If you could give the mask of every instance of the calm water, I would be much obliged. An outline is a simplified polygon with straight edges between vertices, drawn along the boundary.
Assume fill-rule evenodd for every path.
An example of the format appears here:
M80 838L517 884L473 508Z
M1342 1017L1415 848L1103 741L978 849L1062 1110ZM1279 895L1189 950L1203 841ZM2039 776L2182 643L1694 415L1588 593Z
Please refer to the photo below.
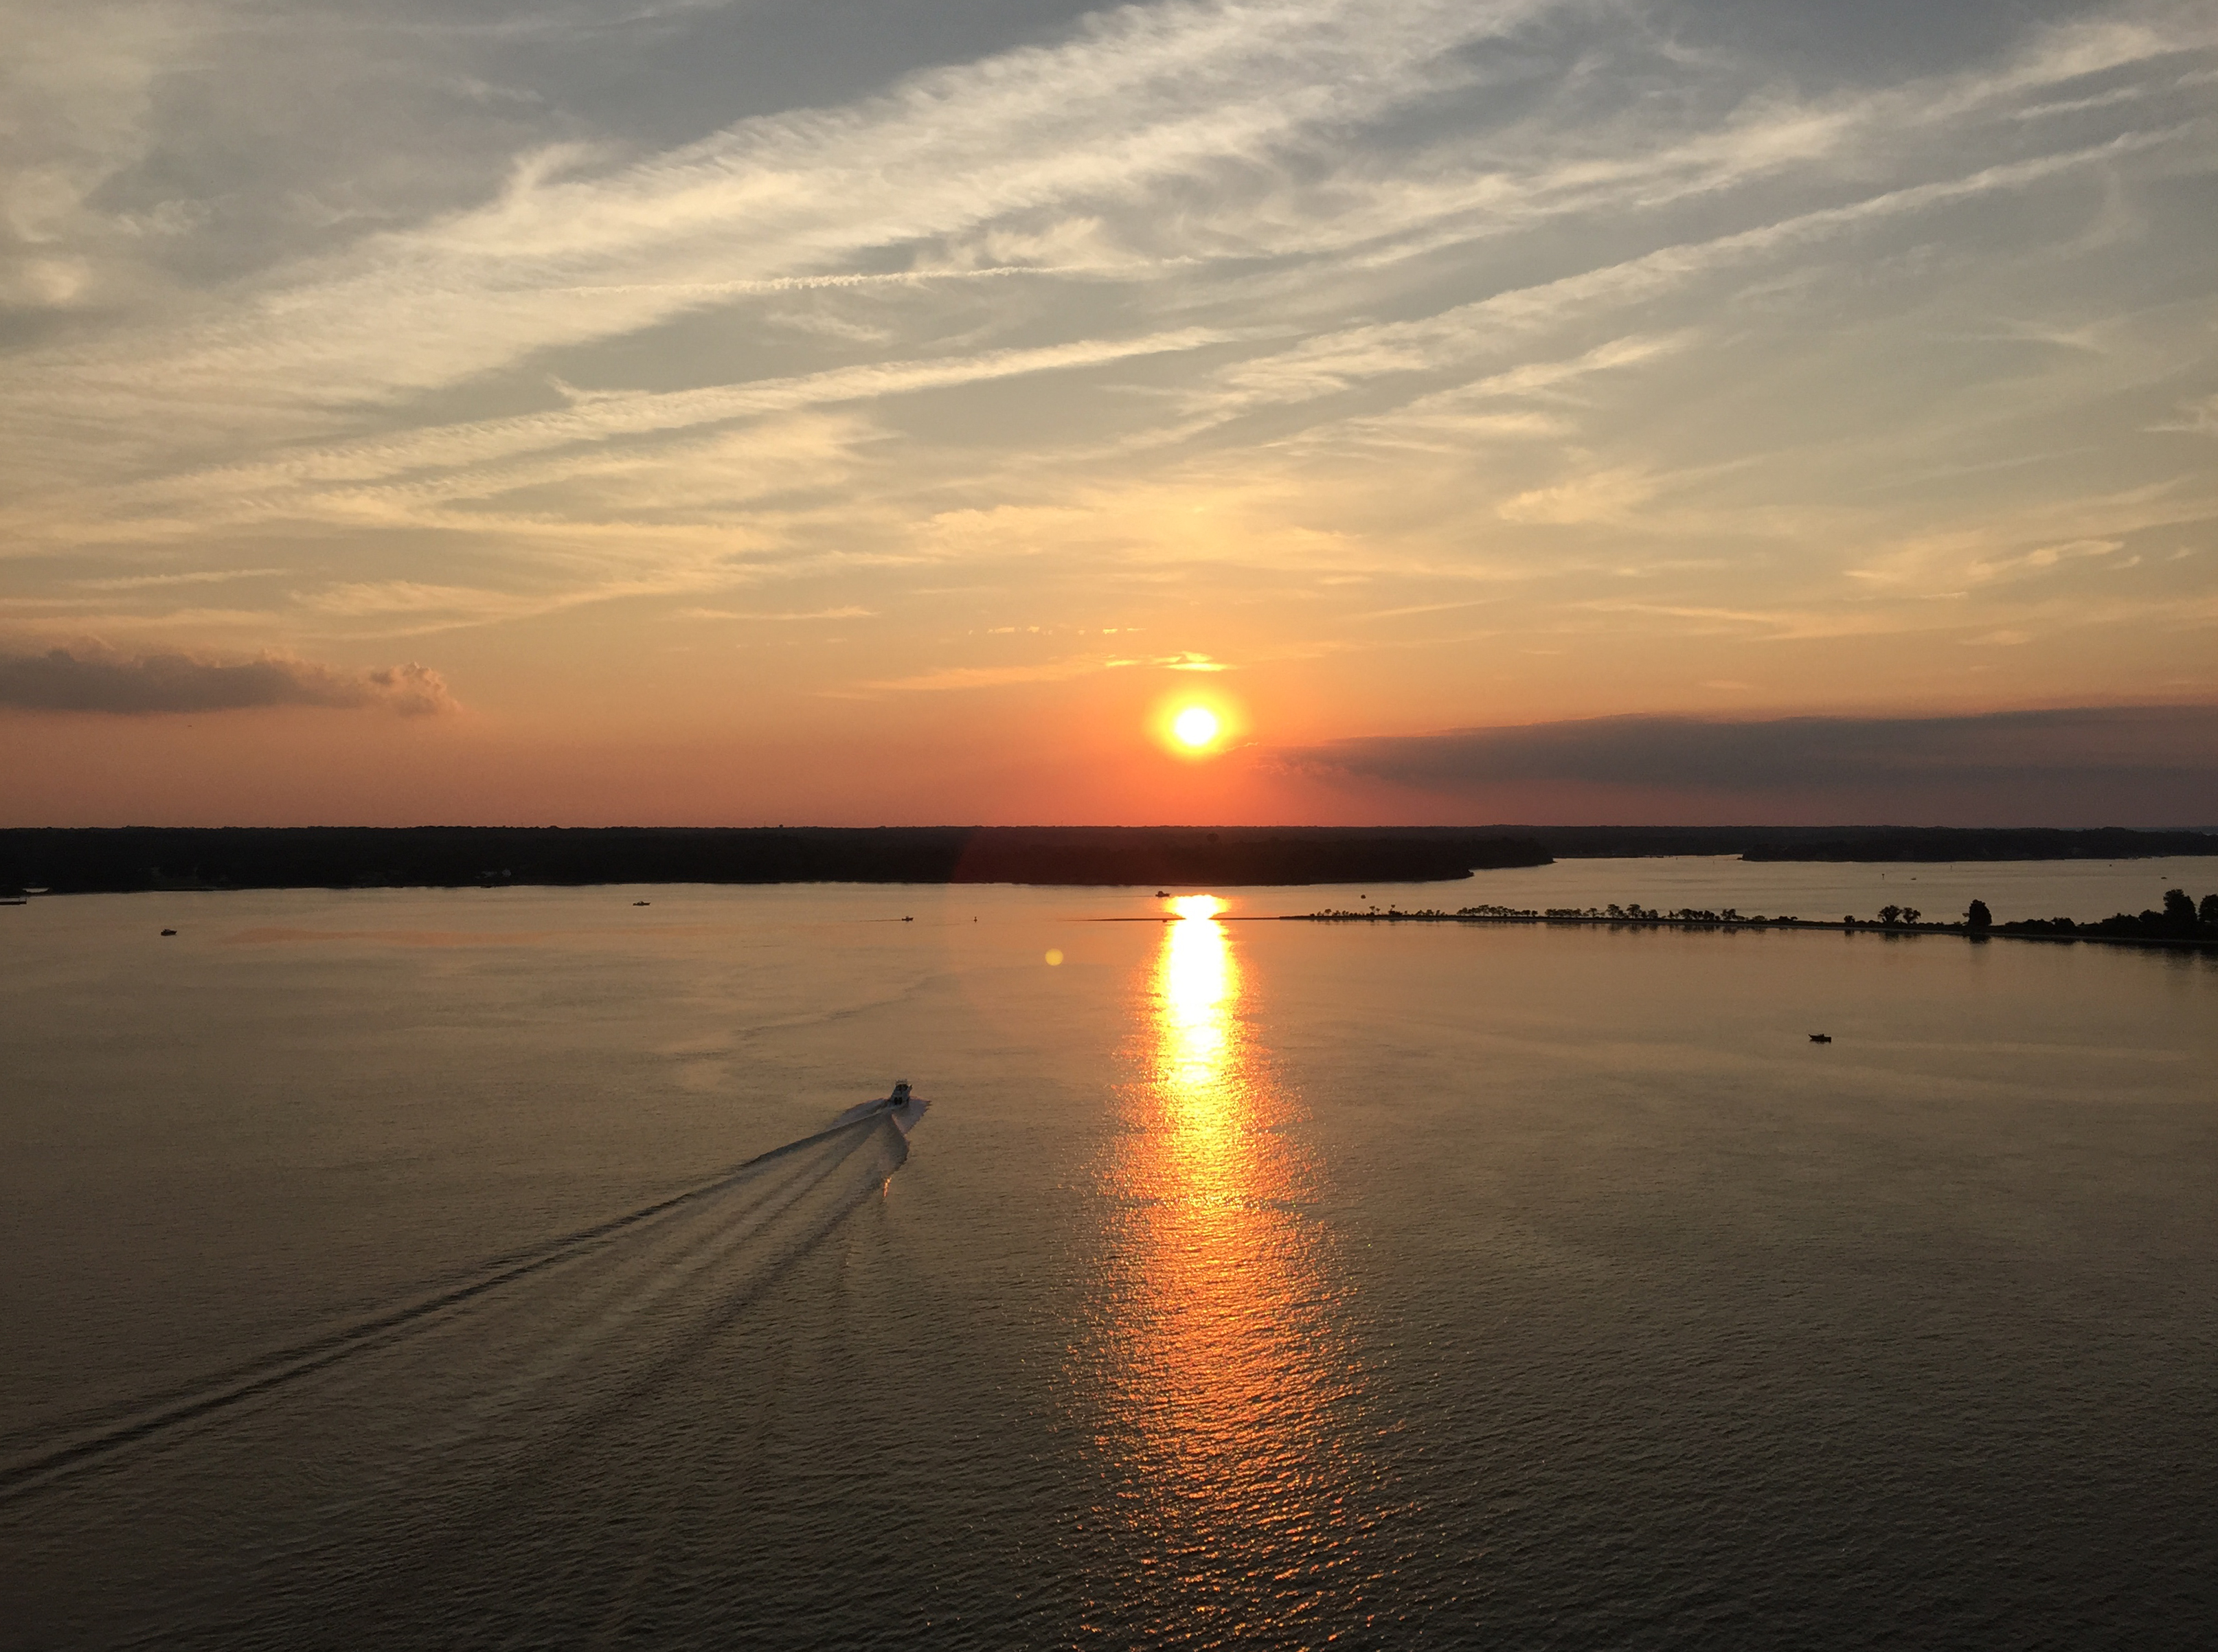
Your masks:
M1133 891L809 888L88 896L0 910L0 1643L11 1646L809 1646L2190 1647L2218 1614L2214 1197L2218 1197L2218 962L2184 955L1935 937L1237 923L1087 921L1162 911ZM2218 885L2218 861L1888 869L1592 861L1444 886L1230 893L1235 915L1359 904L1642 904L1868 913L1913 873L1930 915L1980 894L1998 915L2096 915ZM901 1075L935 1103L907 1145L889 1125L825 1126Z

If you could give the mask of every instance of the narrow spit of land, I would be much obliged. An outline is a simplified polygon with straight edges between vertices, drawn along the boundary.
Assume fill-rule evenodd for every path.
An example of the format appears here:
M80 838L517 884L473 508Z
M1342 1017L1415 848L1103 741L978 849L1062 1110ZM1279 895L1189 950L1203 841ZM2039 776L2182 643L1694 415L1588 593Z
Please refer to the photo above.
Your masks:
M2083 924L2068 918L1993 922L1983 902L1975 902L1965 919L1946 922L1926 921L1917 910L1889 906L1870 919L1845 915L1837 921L1787 915L1742 914L1736 909L1678 909L1668 913L1631 904L1601 907L1529 909L1484 904L1455 910L1338 909L1279 916L1278 921L1339 923L1422 923L1551 925L1710 930L1776 929L1877 934L1894 937L1942 934L1977 941L1998 938L2070 943L2082 941L2132 946L2218 950L2218 892L2207 895L2198 903L2178 889L2166 891L2163 906Z

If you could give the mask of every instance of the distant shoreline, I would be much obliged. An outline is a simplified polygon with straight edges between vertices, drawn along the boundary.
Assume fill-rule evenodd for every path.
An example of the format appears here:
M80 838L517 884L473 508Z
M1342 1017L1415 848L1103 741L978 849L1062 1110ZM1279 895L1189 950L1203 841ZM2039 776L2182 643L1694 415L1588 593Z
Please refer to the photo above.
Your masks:
M1076 887L1255 886L1450 882L1469 878L1474 870L1545 866L1553 858L1533 839L1469 832L1444 835L1245 828L573 828L570 827L0 829L0 898L34 889L53 894L213 891L220 889L460 888L853 883L916 885L1003 884Z
M179 892L232 888L356 888L799 883L1011 884L1074 887L1255 886L1459 882L1476 872L1546 866L1561 859L1730 855L1748 862L1917 863L2121 860L2218 854L2218 832L2197 830L1868 827L0 827L0 899L33 889L59 893Z

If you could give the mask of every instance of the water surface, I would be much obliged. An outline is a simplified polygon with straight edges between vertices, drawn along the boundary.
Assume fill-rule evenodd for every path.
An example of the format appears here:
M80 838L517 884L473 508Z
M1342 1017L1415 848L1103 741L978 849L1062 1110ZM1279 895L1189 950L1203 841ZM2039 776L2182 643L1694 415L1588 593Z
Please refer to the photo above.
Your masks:
M2218 968L2198 956L1914 937L1234 923L1088 921L1162 912L1132 891L811 888L84 896L1 912L0 1312L0 1638L10 1645L617 1644L1805 1646L2187 1646L2213 1612L2213 1126ZM1774 906L1875 869L1570 862L1584 884L1223 892L1230 915L1358 902ZM2043 913L2139 908L2207 863L2137 863L2127 900L2083 866L2023 875ZM830 1121L899 1075L935 1100L914 1136Z

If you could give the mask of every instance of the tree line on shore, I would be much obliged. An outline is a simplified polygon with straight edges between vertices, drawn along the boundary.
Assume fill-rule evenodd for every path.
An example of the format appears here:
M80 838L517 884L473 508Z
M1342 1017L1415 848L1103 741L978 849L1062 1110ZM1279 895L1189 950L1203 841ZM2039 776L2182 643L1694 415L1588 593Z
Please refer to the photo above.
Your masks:
M2138 913L2122 913L2083 925L2069 918L2014 920L1996 926L1984 901L1973 900L1967 914L1965 927L1974 933L1992 928L2004 933L2039 935L2085 935L2125 938L2169 940L2218 940L2218 891L2203 896L2199 903L2180 888L2165 891L2161 908L2145 909Z
M1468 834L1447 837L1264 828L1058 828L970 826L860 828L604 828L410 827L0 829L0 890L116 894L181 889L839 882L1226 886L1464 880L1475 869L1547 865L1552 857L1532 838Z
M1453 913L1433 909L1404 912L1397 908L1325 911L1303 915L1317 919L1408 921L1567 921L1736 926L1790 926L1812 922L1827 928L1874 929L1887 932L1937 932L1982 936L1989 933L2156 941L2218 942L2218 892L2205 895L2199 903L2183 890L2166 890L2162 906L2081 924L2069 918L2015 920L1997 925L1985 900L1973 899L1961 919L1928 921L1920 909L1890 903L1868 919L1847 913L1837 924L1787 915L1743 914L1735 907L1658 909L1633 903L1614 903L1603 906L1527 908L1487 904L1462 907Z

